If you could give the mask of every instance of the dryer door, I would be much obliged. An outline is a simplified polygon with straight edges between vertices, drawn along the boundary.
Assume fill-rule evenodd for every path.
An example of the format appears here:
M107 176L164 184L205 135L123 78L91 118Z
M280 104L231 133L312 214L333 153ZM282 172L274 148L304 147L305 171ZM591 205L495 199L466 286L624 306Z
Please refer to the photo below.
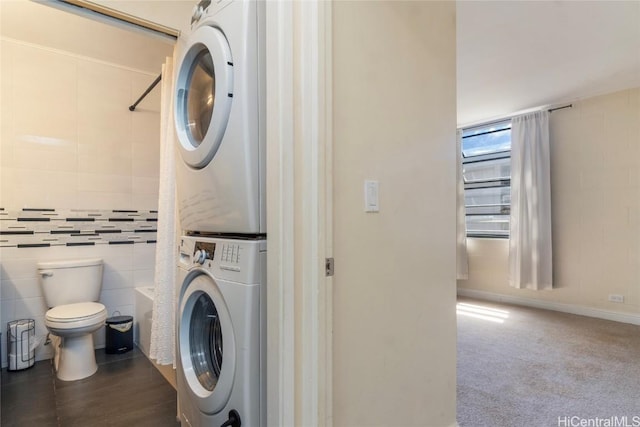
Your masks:
M196 270L187 276L183 285L184 292L180 302L178 341L179 360L182 370L183 379L187 385L191 399L196 402L201 412L208 414L214 414L222 410L229 400L235 375L236 351L235 337L229 312L218 287L212 277L204 271Z
M233 97L233 62L229 45L223 33L215 27L203 26L194 31L188 39L187 48L179 59L176 78L174 113L176 128L181 156L187 165L197 169L205 167L214 157L221 143L227 125Z

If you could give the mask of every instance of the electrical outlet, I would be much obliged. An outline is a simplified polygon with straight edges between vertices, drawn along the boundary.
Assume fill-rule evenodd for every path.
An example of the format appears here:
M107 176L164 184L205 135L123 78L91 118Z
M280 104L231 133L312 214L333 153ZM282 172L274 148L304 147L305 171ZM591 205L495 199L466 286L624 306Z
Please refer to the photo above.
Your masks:
M622 295L615 294L611 294L607 297L610 302L619 303L624 303L624 296Z

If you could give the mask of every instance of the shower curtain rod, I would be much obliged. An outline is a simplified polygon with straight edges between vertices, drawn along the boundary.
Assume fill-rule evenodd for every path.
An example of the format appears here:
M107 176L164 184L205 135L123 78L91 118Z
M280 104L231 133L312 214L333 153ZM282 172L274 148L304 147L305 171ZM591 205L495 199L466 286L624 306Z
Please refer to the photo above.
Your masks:
M155 35L173 41L177 39L180 33L178 30L151 21L87 0L34 0L37 2L93 19L106 23Z
M130 111L134 111L136 107L153 89L161 80L162 76L162 74L160 74L151 84L138 99L135 103L128 107Z

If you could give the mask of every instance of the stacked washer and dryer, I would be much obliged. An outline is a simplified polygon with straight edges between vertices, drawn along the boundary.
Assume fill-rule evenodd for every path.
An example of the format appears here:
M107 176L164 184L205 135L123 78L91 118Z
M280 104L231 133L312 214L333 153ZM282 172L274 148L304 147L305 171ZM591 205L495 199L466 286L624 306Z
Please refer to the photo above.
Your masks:
M178 414L183 426L199 427L220 426L266 426L265 319L266 315L265 121L264 3L259 1L231 0L202 0L194 9L190 35L179 40L174 99L174 112L179 154L177 158L177 193L181 226L184 232L179 249L177 288L178 303L176 343L177 356Z

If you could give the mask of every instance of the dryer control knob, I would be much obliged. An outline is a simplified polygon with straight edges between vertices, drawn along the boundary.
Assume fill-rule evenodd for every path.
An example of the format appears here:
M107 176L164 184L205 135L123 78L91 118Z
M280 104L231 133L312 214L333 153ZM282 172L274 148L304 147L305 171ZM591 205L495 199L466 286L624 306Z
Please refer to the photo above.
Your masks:
M199 20L202 16L204 10L203 10L202 6L198 5L195 5L193 9L191 23L193 23Z
M198 263L198 264L202 265L208 257L208 253L204 250L199 250L195 252L194 257L194 263Z

